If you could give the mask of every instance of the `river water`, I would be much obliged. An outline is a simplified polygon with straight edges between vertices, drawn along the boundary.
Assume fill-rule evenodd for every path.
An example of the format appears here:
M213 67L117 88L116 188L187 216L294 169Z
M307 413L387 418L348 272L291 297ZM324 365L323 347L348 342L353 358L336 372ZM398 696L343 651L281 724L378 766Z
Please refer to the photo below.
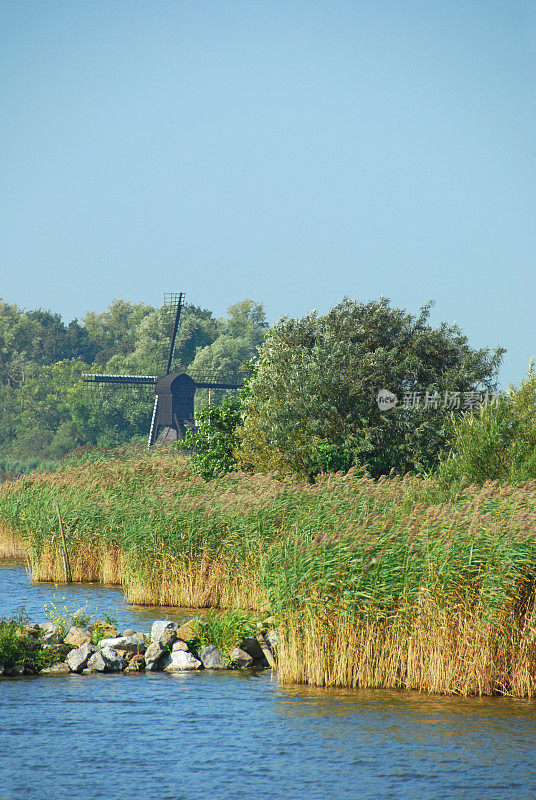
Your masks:
M398 800L522 800L536 797L536 703L502 698L470 699L426 696L407 692L318 690L304 687L281 688L267 672L257 676L236 672L214 673L206 672L170 675L164 673L49 677L0 678L0 800L70 800L81 797L91 800L219 800L248 796L258 800L381 800L392 798ZM45 584L33 586L21 565L4 563L0 570L0 616L14 615L24 603L31 618L44 620L43 605L54 596L71 609L88 601L88 607L113 611L119 626L149 630L152 619L170 616L161 610L131 609L124 606L120 591L90 585L58 588Z

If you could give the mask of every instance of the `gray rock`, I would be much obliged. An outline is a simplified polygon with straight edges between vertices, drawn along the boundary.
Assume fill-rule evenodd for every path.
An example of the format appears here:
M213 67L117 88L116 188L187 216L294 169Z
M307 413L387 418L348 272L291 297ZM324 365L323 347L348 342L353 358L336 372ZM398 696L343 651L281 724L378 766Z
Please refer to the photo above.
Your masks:
M51 622L45 622L38 625L39 629L45 634L56 633L60 631L59 625Z
M253 663L253 658L245 651L238 647L235 647L230 650L229 656L233 665L237 667L242 668L250 667Z
M133 629L128 629L123 632L123 636L132 636L136 635L137 632Z
M260 644L256 638L252 637L243 640L239 647L247 653L255 660L263 659L264 655Z
M41 623L39 627L42 632L42 642L50 644L59 643L63 641L63 638L60 627L57 624L50 622L46 623Z
M99 640L99 648L110 647L113 649L119 649L135 653L144 653L147 647L142 634L135 634L131 636L123 636Z
M48 667L41 670L41 674L62 675L69 673L70 669L68 663L63 661L55 663Z
M98 648L91 643L87 643L70 652L67 656L66 660L72 672L81 673L83 669L85 669L89 660L94 653L98 652Z
M180 650L175 650L166 655L163 661L163 667L166 672L173 672L187 670L194 670L202 668L203 664L188 651Z
M169 651L158 642L152 642L147 649L145 653L145 658L146 670L151 671L156 671L162 669L162 662L165 656L169 655Z
M269 646L273 653L277 652L278 642L278 636L276 630L271 629L266 633L265 638Z
M160 642L165 647L170 647L177 638L177 631L180 627L177 623L170 620L158 620L153 623L151 630L151 642Z
M229 669L229 663L223 656L218 648L214 645L206 645L199 653L203 666L207 669Z
M115 650L109 647L103 647L100 651L93 654L89 659L87 663L86 670L92 672L119 672L126 668L127 663Z
M171 651L172 649L172 652L178 651L182 651L189 652L189 648L187 643L181 640L177 640L172 646Z
M253 658L254 663L253 666L265 668L269 666L269 664L259 642L256 638L252 637L246 639L241 643L240 647Z
M86 629L80 627L72 626L64 640L66 644L70 644L74 647L79 647L86 643L92 642L92 636L91 632Z

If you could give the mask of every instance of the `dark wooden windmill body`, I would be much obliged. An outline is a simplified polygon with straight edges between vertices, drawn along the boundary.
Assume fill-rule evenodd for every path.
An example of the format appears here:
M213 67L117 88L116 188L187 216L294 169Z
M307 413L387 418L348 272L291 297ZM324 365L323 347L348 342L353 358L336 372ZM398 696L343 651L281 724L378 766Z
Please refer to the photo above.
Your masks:
M160 378L156 376L93 374L83 374L83 381L94 384L115 384L139 386L144 385L151 385L155 387L155 399L148 440L148 449L158 442L173 441L184 438L188 430L195 427L194 406L195 391L200 388L213 389L239 389L241 385L215 382L197 382L185 373L171 372L176 339L185 295L181 293L177 295L171 295L171 301L176 307L175 317L165 375Z

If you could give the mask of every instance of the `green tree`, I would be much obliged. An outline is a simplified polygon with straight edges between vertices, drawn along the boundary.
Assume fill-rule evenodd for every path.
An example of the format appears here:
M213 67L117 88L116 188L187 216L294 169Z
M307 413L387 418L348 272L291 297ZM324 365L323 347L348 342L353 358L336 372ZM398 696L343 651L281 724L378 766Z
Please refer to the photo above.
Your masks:
M250 384L250 395L245 405L245 423L241 434L240 459L245 468L284 471L311 476L330 467L347 469L351 464L364 465L375 477L394 469L401 473L411 470L426 471L435 467L446 439L447 412L440 406L408 408L400 402L390 411L379 409L376 399L380 389L390 390L401 400L406 393L427 392L443 398L445 392L466 392L481 388L493 391L503 351L473 350L459 328L444 323L435 329L428 323L430 304L416 317L382 299L362 305L346 299L324 316L309 315L300 320L284 319L272 329L261 351L259 367Z
M473 413L451 418L449 432L449 447L440 464L439 478L448 484L459 483L473 483L482 485L487 480L509 481L513 483L536 480L536 375L531 365L528 376L518 387L510 387L507 394L484 405Z
M224 331L225 335L234 339L246 340L252 348L259 348L263 343L268 325L265 315L264 304L255 302L250 299L246 299L229 306L227 310L228 319L226 320Z
M197 431L193 433L188 433L184 441L177 444L181 449L192 450L192 464L194 471L201 475L207 480L220 473L226 473L236 468L235 450L238 442L237 435L237 430L242 421L242 407L241 398L234 396L227 396L219 406L206 406L199 414L199 426Z
M167 361L175 312L173 308L163 306L145 316L136 329L133 349L126 355L119 354L112 357L107 363L106 367L109 371L118 373L163 375ZM174 355L174 370L185 371L195 357L197 350L210 344L220 335L221 323L214 319L210 311L193 306L185 305L182 311L180 325L177 336Z
M154 310L151 306L140 303L135 304L117 298L103 313L89 312L84 316L83 323L87 334L97 353L96 360L98 364L103 365L111 358L116 355L126 355L135 349L138 329L141 322Z

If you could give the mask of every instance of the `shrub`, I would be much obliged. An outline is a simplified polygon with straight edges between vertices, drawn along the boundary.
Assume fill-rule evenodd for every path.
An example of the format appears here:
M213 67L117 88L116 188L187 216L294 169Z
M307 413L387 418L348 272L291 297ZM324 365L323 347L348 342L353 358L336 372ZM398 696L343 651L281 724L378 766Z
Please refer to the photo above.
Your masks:
M387 412L379 408L376 399L379 391L385 389L394 393L400 401L406 394L430 392L443 398L446 392L467 392L481 389L493 390L503 351L473 350L458 327L443 324L435 328L428 323L429 305L415 318L402 309L391 308L387 299L362 305L346 299L324 316L310 315L300 320L284 319L271 330L262 349L258 367L249 384L249 393L244 404L244 424L240 434L239 461L243 467L254 471L287 473L311 477L322 471L347 469L352 465L366 467L373 477L389 473L392 468L402 475L408 471L426 472L435 467L445 442L448 413L443 407L406 407L402 402Z
M218 474L229 472L236 469L235 450L238 441L236 432L242 421L242 403L238 397L225 397L220 406L207 406L199 413L199 429L194 433L189 433L183 442L178 442L180 449L193 450L192 459L192 465L194 472L201 475L207 480L214 477Z
M228 657L230 650L244 639L253 635L256 630L255 621L242 611L228 611L220 614L210 611L202 618L196 620L194 630L196 637L195 641L196 649L200 649L211 643L220 649L223 655Z
M536 376L531 365L528 376L518 388L510 387L507 397L474 413L450 420L450 445L447 456L442 459L439 470L440 481L447 484L463 483L483 485L487 480L509 481L515 483L534 480L536 476Z

